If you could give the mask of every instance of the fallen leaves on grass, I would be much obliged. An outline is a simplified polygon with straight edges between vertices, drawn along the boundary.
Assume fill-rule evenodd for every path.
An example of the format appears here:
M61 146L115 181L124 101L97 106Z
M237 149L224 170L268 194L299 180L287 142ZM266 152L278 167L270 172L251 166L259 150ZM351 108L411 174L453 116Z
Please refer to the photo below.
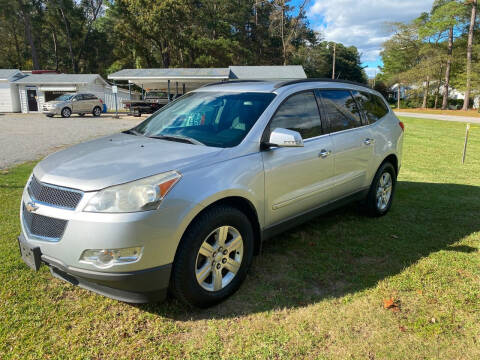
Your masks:
M396 299L392 297L391 298L383 300L383 305L384 309L389 309L395 312L397 312L400 310L399 305L399 301Z

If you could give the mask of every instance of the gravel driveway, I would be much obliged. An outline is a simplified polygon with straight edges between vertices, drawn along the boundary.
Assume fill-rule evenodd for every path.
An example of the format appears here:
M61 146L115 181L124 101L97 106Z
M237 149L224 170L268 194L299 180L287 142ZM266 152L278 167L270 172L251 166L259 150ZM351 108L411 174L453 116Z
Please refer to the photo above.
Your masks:
M0 114L0 170L25 161L36 160L63 147L75 144L93 138L118 132L133 127L143 119L123 115L117 120L111 115L102 115L99 119L91 116L80 117L75 115L69 118L48 118L42 114Z

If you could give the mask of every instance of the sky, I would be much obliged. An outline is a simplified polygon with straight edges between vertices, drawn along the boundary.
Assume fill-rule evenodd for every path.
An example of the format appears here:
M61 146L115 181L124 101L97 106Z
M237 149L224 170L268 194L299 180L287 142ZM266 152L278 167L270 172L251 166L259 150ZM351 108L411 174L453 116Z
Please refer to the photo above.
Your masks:
M384 41L388 40L392 33L387 22L407 22L417 17L423 12L429 12L434 0L311 0L307 13L311 26L322 33L324 39L328 41L340 42L348 46L352 45L356 46L361 54L361 59L369 78L374 76L378 66L383 64L379 55ZM292 0L291 5L300 5L304 0Z

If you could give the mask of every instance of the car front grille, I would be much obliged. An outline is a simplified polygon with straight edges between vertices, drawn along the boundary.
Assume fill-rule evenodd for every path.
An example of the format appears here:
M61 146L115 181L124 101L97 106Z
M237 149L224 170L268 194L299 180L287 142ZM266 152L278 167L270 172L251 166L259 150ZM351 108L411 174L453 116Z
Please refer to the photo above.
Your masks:
M70 210L73 210L77 207L83 196L82 192L77 190L60 187L39 182L33 175L28 187L28 192L32 200L43 203L47 205L58 207Z
M22 211L24 226L29 236L40 239L44 240L53 241L59 241L63 235L65 229L68 222L67 220L58 219L45 216L29 212L23 203L22 207Z

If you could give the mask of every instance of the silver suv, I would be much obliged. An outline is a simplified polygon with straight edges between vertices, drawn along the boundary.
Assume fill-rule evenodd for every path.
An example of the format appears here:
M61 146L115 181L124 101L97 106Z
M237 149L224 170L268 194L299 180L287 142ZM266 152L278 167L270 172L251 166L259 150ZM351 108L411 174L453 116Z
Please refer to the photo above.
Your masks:
M102 100L90 93L79 93L77 94L64 94L55 99L55 100L44 103L43 108L43 112L46 116L51 117L55 115L60 115L65 118L69 117L74 113L84 116L86 113L90 113L96 117L100 116L102 112L103 104Z
M54 276L104 295L127 302L144 302L162 299L168 291L185 303L201 307L213 305L234 293L245 279L254 254L258 252L263 241L288 228L350 201L361 200L366 213L376 217L386 214L391 206L401 162L403 127L380 94L364 86L338 81L303 80L287 82L230 82L202 87L172 102L131 130L84 143L50 155L36 166L24 190L20 211L22 230L19 240L22 257L36 271L42 263L48 265Z

